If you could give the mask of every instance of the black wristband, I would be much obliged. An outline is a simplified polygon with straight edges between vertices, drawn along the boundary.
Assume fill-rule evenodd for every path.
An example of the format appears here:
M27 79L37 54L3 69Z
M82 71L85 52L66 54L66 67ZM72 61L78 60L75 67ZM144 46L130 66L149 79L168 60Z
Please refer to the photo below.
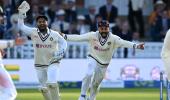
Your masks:
M133 47L133 49L136 49L136 44L134 44Z
M64 39L67 40L67 35L64 35Z

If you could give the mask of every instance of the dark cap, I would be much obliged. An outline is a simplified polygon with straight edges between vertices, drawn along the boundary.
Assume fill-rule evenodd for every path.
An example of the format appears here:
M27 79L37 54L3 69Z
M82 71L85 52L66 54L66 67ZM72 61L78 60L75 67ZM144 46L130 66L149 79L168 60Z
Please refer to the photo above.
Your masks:
M103 20L99 22L98 23L98 27L109 27L109 22L107 20Z
M41 18L46 19L44 20L48 21L48 18L47 17L43 15L39 15L38 17L37 15L36 21L37 21Z

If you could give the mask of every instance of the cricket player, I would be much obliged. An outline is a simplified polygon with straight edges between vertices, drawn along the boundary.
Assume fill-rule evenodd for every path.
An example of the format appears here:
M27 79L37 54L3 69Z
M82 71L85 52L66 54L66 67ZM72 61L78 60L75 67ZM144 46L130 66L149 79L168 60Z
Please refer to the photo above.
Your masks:
M87 72L82 82L81 93L79 100L86 100L87 98L86 93L90 86L90 95L88 100L95 100L96 98L97 92L99 91L100 85L105 75L106 70L108 66L116 49L116 48L120 47L124 47L138 49L144 49L144 43L141 43L137 44L124 40L117 36L112 34L109 29L109 22L104 20L98 23L98 31L94 32L90 32L82 35L67 35L63 34L64 38L69 41L84 41L88 42L89 46L88 61L89 61L88 68Z
M170 82L170 30L168 30L165 37L162 49L161 53L161 57L163 61L165 67L165 71L169 82Z
M2 59L4 54L3 49L7 48L12 47L15 45L20 45L24 43L23 38L16 38L16 40L0 40L0 100L15 100L16 96L17 96L17 92L13 82L8 72L6 71L2 62Z
M35 56L35 68L37 73L38 79L41 85L40 90L42 93L45 99L46 100L60 100L59 93L59 88L57 80L59 64L59 62L63 57L67 47L67 44L65 40L59 33L48 28L48 20L46 16L38 16L36 19L37 28L32 28L25 25L23 20L26 14L26 13L29 9L29 4L25 1L19 6L18 11L19 9L19 15L18 24L22 32L24 32L27 36L31 37L33 44Z

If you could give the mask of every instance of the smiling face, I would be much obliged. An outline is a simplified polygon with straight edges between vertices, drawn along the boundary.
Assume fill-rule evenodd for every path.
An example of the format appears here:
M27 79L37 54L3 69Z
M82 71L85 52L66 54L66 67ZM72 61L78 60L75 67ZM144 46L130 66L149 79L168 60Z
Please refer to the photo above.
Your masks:
M46 20L43 18L39 18L37 21L37 26L39 30L46 30L48 26L48 24L47 20Z

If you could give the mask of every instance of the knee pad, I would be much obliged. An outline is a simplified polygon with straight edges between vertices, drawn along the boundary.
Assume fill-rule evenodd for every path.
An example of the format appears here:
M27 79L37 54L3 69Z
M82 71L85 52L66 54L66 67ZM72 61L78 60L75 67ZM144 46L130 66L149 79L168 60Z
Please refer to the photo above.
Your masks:
M45 100L51 100L51 97L48 87L40 87L39 90L42 94Z
M48 88L50 92L51 96L52 99L50 100L60 100L60 96L58 84L56 83L47 83Z
M92 84L91 82L92 87L99 87L100 84L102 80L98 78L94 77L92 79Z
M50 88L58 88L58 83L47 83L47 87Z
M97 87L101 84L98 82L92 82L92 86L95 87Z
M50 91L54 91L58 93L59 95L59 88L58 83L47 83L47 86Z
M40 92L44 93L48 92L48 88L46 87L40 87L39 90Z

